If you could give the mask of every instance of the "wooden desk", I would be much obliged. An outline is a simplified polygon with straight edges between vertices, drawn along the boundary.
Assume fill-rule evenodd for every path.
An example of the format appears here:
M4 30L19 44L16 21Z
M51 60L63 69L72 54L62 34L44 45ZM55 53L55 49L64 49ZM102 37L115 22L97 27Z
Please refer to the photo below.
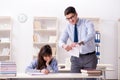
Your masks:
M97 68L98 70L102 70L103 72L103 76L104 80L106 79L106 71L113 71L113 69L108 67L113 67L113 65L109 64L97 64ZM59 72L63 73L70 72L70 67L64 68L61 69L60 66L65 66L65 64L60 64L58 65L59 67Z
M78 73L52 73L45 75L44 74L38 75L34 75L34 76L23 73L18 73L16 77L0 77L0 79L24 79L28 78L33 79L68 79L81 78L96 78L100 80L102 80L102 76L91 76L85 75Z

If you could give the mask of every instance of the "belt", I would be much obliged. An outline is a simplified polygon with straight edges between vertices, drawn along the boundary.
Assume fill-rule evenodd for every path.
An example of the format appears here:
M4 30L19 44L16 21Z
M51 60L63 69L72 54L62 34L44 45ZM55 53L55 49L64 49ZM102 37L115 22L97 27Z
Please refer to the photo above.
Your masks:
M92 52L84 54L80 54L78 55L83 56L95 54L95 51Z

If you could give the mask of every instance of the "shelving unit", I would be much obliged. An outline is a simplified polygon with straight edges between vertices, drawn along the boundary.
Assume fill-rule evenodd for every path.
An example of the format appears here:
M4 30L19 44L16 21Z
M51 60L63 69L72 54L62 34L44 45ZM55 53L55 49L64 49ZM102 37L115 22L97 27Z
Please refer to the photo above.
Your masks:
M34 17L34 20L33 25L34 23L33 28L33 49L34 47L33 54L33 58L37 58L36 57L40 49L43 45L48 44L52 47L53 55L54 56L56 56L57 50L57 44L58 32L57 34L58 30L57 32L58 26L58 22L56 17Z
M119 64L120 60L120 49L119 51L120 47L120 18L118 21L118 79L120 79L120 62Z
M7 16L0 16L0 61L4 61L12 59L11 58L11 41L12 43L11 39L12 41L11 37L11 33L12 27L11 17Z

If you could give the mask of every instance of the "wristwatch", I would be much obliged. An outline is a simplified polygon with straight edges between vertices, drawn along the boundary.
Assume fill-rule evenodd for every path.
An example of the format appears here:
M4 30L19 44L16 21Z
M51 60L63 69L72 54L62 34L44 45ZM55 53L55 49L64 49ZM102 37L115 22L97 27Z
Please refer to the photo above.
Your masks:
M79 43L77 44L81 45L84 45L84 42L82 41Z

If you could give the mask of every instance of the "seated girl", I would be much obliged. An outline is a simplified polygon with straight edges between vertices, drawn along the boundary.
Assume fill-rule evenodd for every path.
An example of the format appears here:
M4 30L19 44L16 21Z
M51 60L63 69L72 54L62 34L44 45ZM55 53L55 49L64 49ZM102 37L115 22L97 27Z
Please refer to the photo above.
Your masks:
M58 72L58 68L57 61L53 56L52 58L52 50L50 46L48 45L44 45L41 49L38 55L38 58L31 63L26 69L26 72L40 71L42 73L47 74L51 72L55 73Z

